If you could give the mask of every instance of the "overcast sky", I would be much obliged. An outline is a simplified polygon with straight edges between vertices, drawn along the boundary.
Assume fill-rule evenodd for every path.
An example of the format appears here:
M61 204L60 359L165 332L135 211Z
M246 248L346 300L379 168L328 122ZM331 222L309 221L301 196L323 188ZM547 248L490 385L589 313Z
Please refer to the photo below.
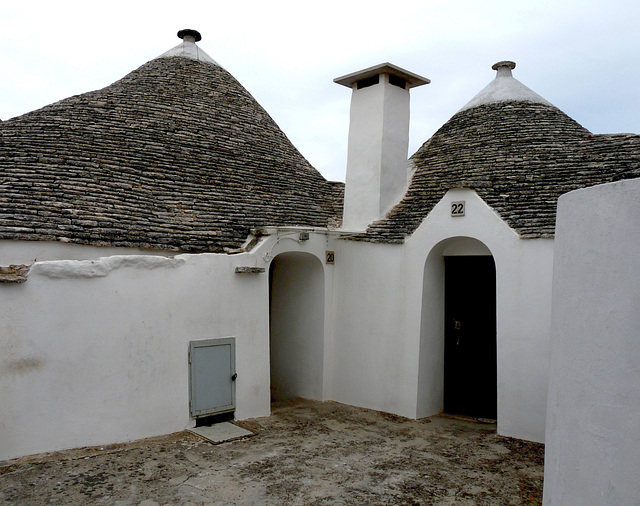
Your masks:
M535 0L415 1L357 2L326 0L319 2L265 0L217 1L28 1L16 2L3 2L0 11L0 119L5 120L67 97L106 86L181 42L176 31L187 27L199 30L203 37L198 46L234 75L272 116L304 156L328 179L344 181L345 171L350 90L331 81L336 77L387 61L432 80L432 84L412 89L410 155L496 75L490 65L503 59L517 62L514 77L551 102L594 133L640 132L640 0Z

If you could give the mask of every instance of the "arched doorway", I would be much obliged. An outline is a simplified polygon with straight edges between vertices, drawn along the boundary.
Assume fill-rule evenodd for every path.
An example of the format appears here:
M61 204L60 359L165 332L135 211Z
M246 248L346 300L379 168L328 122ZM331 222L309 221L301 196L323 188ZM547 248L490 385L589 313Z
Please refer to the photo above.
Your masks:
M497 359L496 336L496 267L490 251L482 242L467 237L455 237L443 241L435 246L429 254L425 263L423 290L418 393L418 416L426 416L443 411L448 413L495 419L497 415Z
M275 256L270 267L270 366L271 398L272 402L298 397L322 400L324 329L324 276L322 264L318 258L310 254L297 252L288 252Z
M444 382L443 411L448 413L495 419L497 402L496 310L495 267L493 256L445 256L444 331Z

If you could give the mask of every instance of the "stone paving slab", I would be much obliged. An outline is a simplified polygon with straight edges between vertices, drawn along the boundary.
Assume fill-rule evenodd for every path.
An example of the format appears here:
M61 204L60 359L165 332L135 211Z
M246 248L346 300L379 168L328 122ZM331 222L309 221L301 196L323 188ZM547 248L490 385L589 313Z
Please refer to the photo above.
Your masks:
M187 431L125 444L79 449L13 460L0 465L0 504L40 505L45 504L172 505L299 505L494 504L499 505L540 504L542 495L544 445L496 436L495 425L441 416L415 420L334 403L298 400L273 407L273 416L236 423L258 434L254 437L214 445Z
M212 443L217 444L255 435L255 433L230 422L222 422L207 426L198 427L188 430L190 432L200 436Z

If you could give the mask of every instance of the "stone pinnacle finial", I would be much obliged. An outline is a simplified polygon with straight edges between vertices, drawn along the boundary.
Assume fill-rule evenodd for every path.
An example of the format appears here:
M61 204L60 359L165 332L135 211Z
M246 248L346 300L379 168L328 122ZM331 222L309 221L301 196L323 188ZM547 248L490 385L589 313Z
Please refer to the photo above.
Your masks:
M512 70L516 67L516 63L512 61L500 61L496 63L492 66L493 71L494 70L498 70L502 67L507 67L511 70Z
M497 71L495 78L460 110L461 111L486 104L513 101L530 102L548 105L552 105L542 97L521 83L512 76L512 71L516 66L515 62L511 61L499 61L492 66L492 69Z
M201 35L198 31L191 29L182 29L184 30L180 30L177 34L178 37L186 41L197 42L201 40L202 39Z

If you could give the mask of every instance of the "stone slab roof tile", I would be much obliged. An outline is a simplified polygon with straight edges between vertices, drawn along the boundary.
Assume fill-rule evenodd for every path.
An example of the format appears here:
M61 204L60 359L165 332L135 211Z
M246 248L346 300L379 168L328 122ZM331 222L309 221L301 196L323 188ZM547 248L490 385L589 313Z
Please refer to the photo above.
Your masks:
M554 233L557 199L562 194L575 189L640 176L640 136L632 134L594 135L553 106L541 103L516 101L485 104L458 112L429 139L411 158L415 171L406 194L384 219L372 224L358 239L363 240L398 243L413 233L450 188L472 188L490 206L523 238L552 237Z
M73 97L0 124L0 239L53 240L79 243L199 252L218 252L240 247L253 227L288 225L323 227L340 222L343 185L326 181L298 152L267 113L229 73L214 63L176 56L154 59L107 88Z

